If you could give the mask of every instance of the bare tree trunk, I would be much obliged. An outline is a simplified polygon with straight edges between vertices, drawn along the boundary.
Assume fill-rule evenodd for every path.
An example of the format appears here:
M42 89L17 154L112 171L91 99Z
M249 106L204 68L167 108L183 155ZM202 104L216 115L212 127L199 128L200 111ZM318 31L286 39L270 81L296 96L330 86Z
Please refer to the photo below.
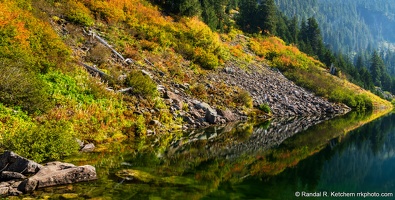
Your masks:
M80 62L78 63L83 66L91 73L96 74L100 74L98 75L102 78L108 77L112 77L110 76L105 73L94 67L92 67L84 63Z

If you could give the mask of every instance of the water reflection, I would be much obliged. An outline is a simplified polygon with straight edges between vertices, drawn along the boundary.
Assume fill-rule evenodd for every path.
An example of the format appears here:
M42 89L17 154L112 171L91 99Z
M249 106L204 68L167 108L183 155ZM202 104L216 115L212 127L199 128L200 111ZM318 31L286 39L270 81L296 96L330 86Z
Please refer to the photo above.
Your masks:
M317 199L337 199L340 197L330 197L331 192L345 192L357 194L359 192L395 193L395 126L394 128L395 115L391 115L375 121L360 128L344 137L341 142L336 145L329 144L320 152L300 162L297 166L290 168L275 176L256 176L237 184L225 184L221 185L219 190L209 195L206 199L235 199L231 196L236 194L237 199L300 199L295 196L295 192L300 192L304 191L309 192L328 192L329 197L314 198ZM348 199L364 199L363 197L347 198ZM394 197L383 198L386 199L393 199Z
M41 198L48 196L59 199L62 193L77 193L81 199L97 198L104 199L280 199L293 199L295 191L305 191L336 190L349 184L350 191L380 186L384 189L394 189L393 161L395 144L393 121L394 116L383 118L361 128L349 135L344 133L370 117L369 114L350 113L346 116L328 120L316 117L287 119L278 119L258 124L240 123L232 126L216 127L205 130L198 130L179 136L165 136L122 144L114 145L102 153L81 154L66 161L78 164L93 164L97 169L100 179L96 182L76 184L72 186L58 187L37 191L29 196ZM129 169L140 171L150 177L144 181L130 181L130 177L124 178L116 176L117 172ZM363 188L359 183L366 183Z
M316 116L307 116L309 117L289 118L283 119L279 118L255 124L247 123L232 124L222 127L213 127L208 129L192 131L179 139L173 141L165 156L170 157L177 156L177 154L188 153L194 152L209 159L215 158L216 159L225 157L227 159L236 159L245 154L252 155L256 155L264 151L279 145L288 138L298 133L307 129L312 126L327 120L328 119ZM198 148L197 151L193 151L194 148Z

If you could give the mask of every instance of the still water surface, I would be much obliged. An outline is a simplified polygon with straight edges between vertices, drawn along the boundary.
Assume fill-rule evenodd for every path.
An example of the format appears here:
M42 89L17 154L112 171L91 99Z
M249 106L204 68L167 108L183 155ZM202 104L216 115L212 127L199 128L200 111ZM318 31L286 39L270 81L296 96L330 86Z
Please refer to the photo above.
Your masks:
M271 199L275 200L304 199L395 199L390 193L395 193L395 114L383 117L348 133L344 132L370 116L351 113L328 121L318 118L286 119L256 124L241 123L230 126L198 130L169 137L155 138L123 144L114 144L104 153L81 154L65 160L79 165L92 164L97 168L99 181L45 189L29 195L38 198L62 198L63 193L70 193L80 199L227 199ZM121 170L132 169L145 176L139 180L128 175L117 176ZM376 195L385 195L391 197L336 197L332 195L367 195L367 192ZM322 195L317 198L295 197L299 195Z

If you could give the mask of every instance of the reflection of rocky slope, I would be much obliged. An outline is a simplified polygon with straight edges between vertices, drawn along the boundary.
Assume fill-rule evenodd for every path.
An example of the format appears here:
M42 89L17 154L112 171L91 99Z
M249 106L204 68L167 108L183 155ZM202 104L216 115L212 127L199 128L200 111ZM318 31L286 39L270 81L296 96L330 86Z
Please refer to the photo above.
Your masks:
M269 127L262 126L254 127L252 133L248 133L248 128L242 124L238 124L235 132L229 131L234 127L213 128L202 131L193 132L185 137L173 142L170 148L168 149L167 154L170 157L177 154L199 154L194 156L200 156L208 158L214 158L219 156L228 158L229 159L234 159L244 154L253 155L259 152L269 149L282 143L286 139L310 127L330 118L329 115L327 118L319 117L305 117L286 119L276 119L272 120ZM199 151L195 151L196 147Z

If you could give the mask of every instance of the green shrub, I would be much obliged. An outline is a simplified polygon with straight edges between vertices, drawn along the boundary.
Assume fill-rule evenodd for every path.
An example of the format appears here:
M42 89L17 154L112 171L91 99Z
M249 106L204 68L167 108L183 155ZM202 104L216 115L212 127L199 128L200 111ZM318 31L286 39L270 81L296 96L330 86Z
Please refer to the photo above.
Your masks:
M260 105L259 106L259 110L260 110L266 113L270 113L271 111L271 109L267 103L265 103Z
M75 23L80 24L86 26L91 26L94 24L94 20L93 19L90 15L90 13L89 9L85 7L82 3L73 1L69 1L67 2L66 15L67 19Z
M134 70L129 73L129 74L126 80L126 84L131 87L133 88L132 93L137 95L141 95L145 97L154 97L158 95L156 83L148 76L143 74L140 70Z
M4 148L10 150L14 151L19 154L35 161L40 162L48 160L56 160L69 155L78 151L79 146L74 136L74 132L70 124L62 121L49 121L41 125L33 126L15 134L11 133L7 133L3 134L3 138L2 143Z
M248 108L251 108L253 105L253 100L249 93L250 92L248 92L244 90L242 91L237 95L235 99L236 103L242 104L244 106Z
M8 63L0 63L0 64L4 65L0 69L0 103L6 104L4 105L21 107L24 110L30 113L39 112L45 112L54 107L49 94L47 91L47 86L44 82L37 78L36 78L34 74L22 68L14 66Z
M208 70L212 70L218 67L219 65L219 61L218 57L214 54L209 52L207 52L198 48L198 50L196 50L195 58L197 63L203 68Z

